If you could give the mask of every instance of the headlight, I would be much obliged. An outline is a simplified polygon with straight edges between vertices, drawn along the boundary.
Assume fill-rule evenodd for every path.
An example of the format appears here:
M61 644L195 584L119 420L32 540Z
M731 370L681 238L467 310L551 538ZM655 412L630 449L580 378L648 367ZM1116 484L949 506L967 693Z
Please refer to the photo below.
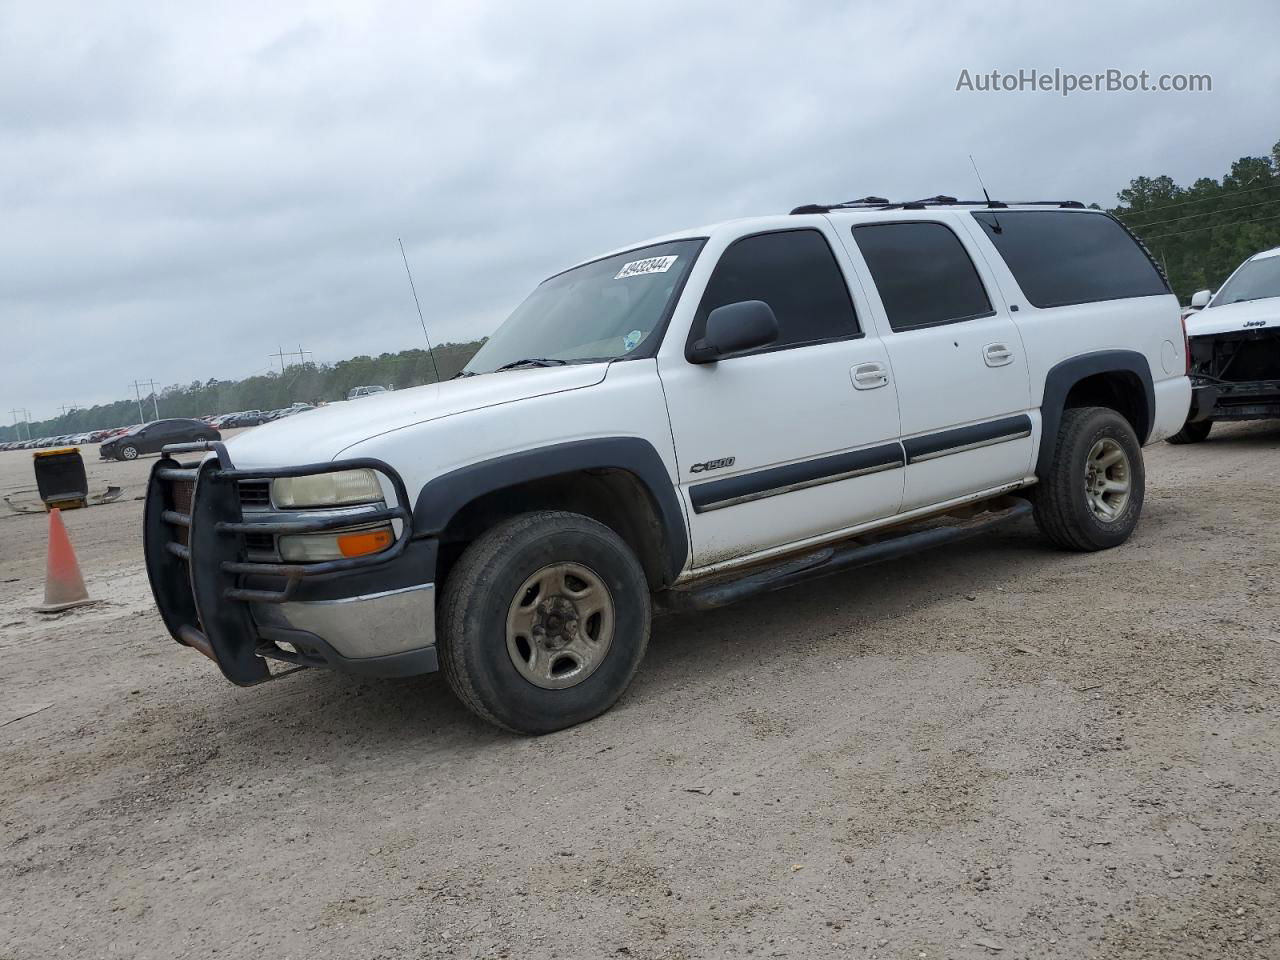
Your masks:
M324 507L377 502L383 499L382 489L374 471L369 469L356 469L277 479L272 482L272 498L275 505L280 508Z

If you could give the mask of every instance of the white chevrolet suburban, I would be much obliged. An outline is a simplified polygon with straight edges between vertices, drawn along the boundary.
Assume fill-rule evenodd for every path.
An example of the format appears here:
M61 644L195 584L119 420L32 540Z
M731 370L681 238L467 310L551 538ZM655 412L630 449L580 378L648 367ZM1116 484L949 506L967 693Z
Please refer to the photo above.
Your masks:
M1072 550L1100 550L1125 542L1138 520L1144 497L1143 445L1183 428L1191 393L1178 303L1150 256L1117 220L1076 203L1010 204L936 199L897 204L874 198L682 231L590 260L544 280L453 380L334 405L221 442L176 445L152 469L145 514L146 564L158 608L173 638L212 658L230 681L247 686L309 665L374 676L403 676L443 669L454 692L480 716L510 730L536 735L584 721L609 708L626 689L644 656L654 610L705 609L801 580L970 536L1031 512L1050 541Z

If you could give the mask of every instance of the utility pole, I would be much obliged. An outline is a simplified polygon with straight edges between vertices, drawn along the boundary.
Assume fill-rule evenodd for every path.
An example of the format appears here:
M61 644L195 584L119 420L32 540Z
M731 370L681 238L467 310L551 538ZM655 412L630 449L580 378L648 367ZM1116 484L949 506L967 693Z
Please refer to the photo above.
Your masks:
M22 440L22 424L26 425L27 440L32 439L30 428L30 413L24 409L14 408L10 412L14 422L15 431L18 435L18 439ZM19 419L19 414L23 414L24 418L20 423Z
M158 394L157 385L154 380L149 380L148 383L151 389L155 415L155 419L159 421L160 417L158 406Z
M158 394L156 389L157 385L154 380L142 381L135 380L133 384L135 388L135 394L138 405L140 422L145 420L145 414L141 398L140 388L142 384L148 385L151 391L151 397L153 401L154 413L154 419L158 420L160 417L158 406Z
M143 412L140 394L140 388L138 382L135 380L133 384L135 388L135 393L137 400L139 415L139 423L145 421L145 417Z
M293 363L286 363L286 357L290 358L298 356L298 366L305 362L305 357L313 355L313 351L305 350L299 345L298 350L287 352L283 351L282 347L278 347L277 353L269 355L269 358L280 361L281 371L282 375L286 370L287 366L294 365Z

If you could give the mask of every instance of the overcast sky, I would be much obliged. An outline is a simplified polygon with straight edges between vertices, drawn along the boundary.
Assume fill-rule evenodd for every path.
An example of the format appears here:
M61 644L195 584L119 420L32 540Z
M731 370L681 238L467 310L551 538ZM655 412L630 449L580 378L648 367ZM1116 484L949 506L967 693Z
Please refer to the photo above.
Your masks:
M29 407L35 418L128 395L135 377L168 384L265 372L277 347L308 349L319 362L423 345L395 240L403 236L434 339L467 339L487 333L545 275L597 252L681 227L875 193L893 198L978 192L967 156L974 153L993 196L1069 198L1108 205L1135 175L1218 176L1239 156L1265 154L1280 136L1280 6L1272 0L1231 4L984 3L979 14L952 3L598 3L235 3L0 2L0 408ZM956 93L959 73L1021 68L1211 73L1212 93Z

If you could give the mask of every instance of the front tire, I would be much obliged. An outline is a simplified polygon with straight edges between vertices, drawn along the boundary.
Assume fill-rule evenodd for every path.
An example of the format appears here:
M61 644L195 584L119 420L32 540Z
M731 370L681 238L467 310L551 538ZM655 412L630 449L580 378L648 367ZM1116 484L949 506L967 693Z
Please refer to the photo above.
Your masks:
M1060 547L1080 551L1094 551L1115 547L1127 540L1138 522L1145 495L1145 472L1141 448L1131 424L1115 410L1101 407L1070 408L1063 412L1054 457L1035 494L1035 519L1042 533Z
M467 548L450 573L444 588L438 627L442 668L450 687L463 703L485 720L513 732L537 736L590 720L611 707L628 687L644 655L650 633L651 611L647 580L636 556L613 530L580 514L539 510L498 524Z
M120 448L119 455L119 459L126 461L132 461L137 459L139 452L135 446L131 445L126 445Z
M1207 439L1214 421L1208 419L1185 423L1181 430L1166 439L1169 444L1179 445L1203 442Z

